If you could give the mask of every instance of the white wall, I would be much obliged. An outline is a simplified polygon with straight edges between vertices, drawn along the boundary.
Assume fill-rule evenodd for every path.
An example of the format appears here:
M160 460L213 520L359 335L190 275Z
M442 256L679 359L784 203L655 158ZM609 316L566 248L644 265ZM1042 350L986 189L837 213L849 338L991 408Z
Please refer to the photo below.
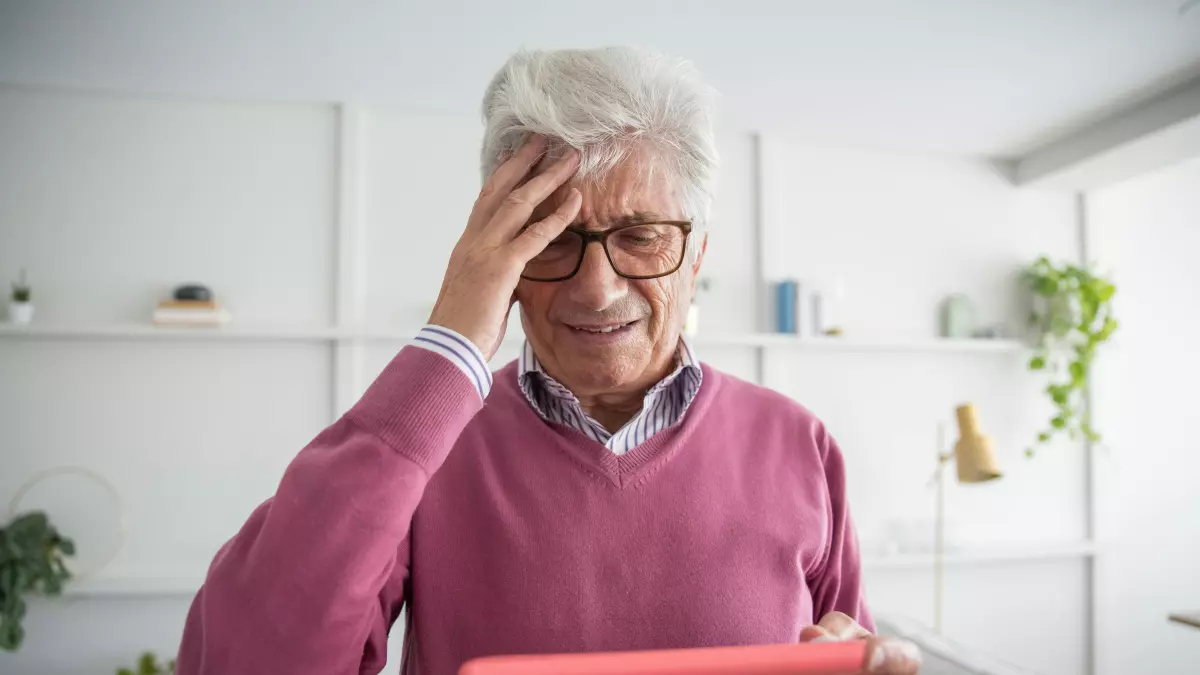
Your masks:
M1200 575L1196 572L1200 558L1200 442L1194 432L1196 385L1200 380L1200 354L1195 350L1200 320L1195 310L1200 296L1200 268L1195 264L1200 246L1200 163L1194 162L1113 186L1089 196L1088 210L1099 267L1111 273L1119 289L1114 301L1121 327L1102 362L1096 384L1098 425L1105 436L1105 449L1097 455L1100 494L1099 531L1105 554L1098 559L1098 674L1109 675L1142 672L1169 674L1195 673L1200 662L1200 631L1165 621L1169 612L1200 611Z
M981 323L1001 322L1013 334L1024 326L1018 271L1040 254L1071 259L1078 251L1073 201L1070 195L1016 190L982 158L907 155L805 145L781 133L764 137L764 266L767 279L790 277L828 289L839 279L845 291L837 309L847 337L927 339L939 333L939 302L953 292L971 296ZM977 403L985 431L993 436L1003 479L985 485L947 486L947 547L960 549L1082 540L1085 535L1086 467L1080 447L1058 442L1028 460L1023 453L1048 417L1040 379L1025 372L1026 353L815 353L782 349L768 353L767 383L804 403L824 419L846 454L852 504L864 550L878 554L896 539L895 532L918 530L927 548L932 534L935 495L927 483L934 472L938 422L953 423L953 407L964 400ZM1087 572L1081 559L951 569L946 588L945 635L1044 673L1083 673L1087 643ZM932 582L928 568L911 571L867 569L869 597L877 611L932 621ZM1038 622L1024 620L1031 599L1053 591L1061 593L1056 601L1042 603Z
M489 78L514 49L635 44L691 57L722 94L721 117L754 128L786 126L803 130L813 140L915 150L1019 155L1066 130L1195 73L1200 54L1200 12L1178 15L1183 0L1096 2L894 0L693 2L684 6L676 0L608 0L584 19L549 0L508 0L504 2L356 2L307 0L303 3L230 1L147 3L140 0L7 0L0 4L0 81L132 91L168 92L191 97L314 101L361 100L396 102L409 114L472 115Z
M168 296L173 284L193 280L208 282L237 318L245 322L316 325L331 320L334 116L330 107L210 104L0 88L0 275L10 279L20 265L28 266L40 322L55 324L146 322L155 302ZM0 469L0 502L6 504L21 483L40 469L74 463L98 471L115 484L125 502L129 528L124 547L103 573L116 579L200 579L217 547L273 488L290 458L330 420L330 355L322 344L291 343L33 340L12 338L0 342L0 424L4 438ZM18 656L0 655L0 672L109 672L147 647L173 653L188 603L185 597L36 602L29 618L29 642ZM118 543L116 510L106 500L64 500L64 486L54 481L38 488L22 507L46 506L64 531L78 537L85 569Z
M0 276L25 263L32 273L41 321L55 323L140 321L174 282L196 279L212 284L241 324L324 326L339 315L333 281L351 279L361 322L410 329L424 321L451 248L478 188L478 124L471 119L411 118L388 108L364 108L349 153L334 107L218 104L0 89L0 197ZM289 458L330 419L349 349L363 365L354 380L363 387L400 345L383 341L334 346L322 339L280 342L0 339L0 425L16 450L0 456L0 499L40 467L81 463L109 476L128 500L128 544L103 574L110 579L196 581L219 544L234 532L254 504L269 495ZM978 159L910 156L808 146L784 134L768 134L758 145L748 132L727 128L718 137L725 163L705 272L716 284L704 303L702 336L745 333L762 328L755 299L762 275L844 279L846 325L851 335L921 340L936 336L936 303L947 293L972 294L984 318L1019 325L1013 272L1040 252L1069 258L1075 251L1074 215L1068 197L1015 191ZM953 404L974 399L996 443L1006 478L990 486L948 489L953 548L1073 541L1083 538L1084 472L1080 454L1071 447L1051 447L1031 462L1020 455L1046 412L1019 353L802 352L770 348L762 354L767 382L816 410L839 439L849 461L853 504L865 549L876 556L898 529L931 530L933 493L928 488L938 421L950 422ZM1083 672L1087 577L1082 558L952 567L947 578L946 627L952 637L1051 674ZM37 602L29 619L30 640L20 655L0 655L1 671L63 674L115 667L144 648L173 652L188 600L184 597L141 596ZM883 565L868 567L869 592L876 610L930 619L929 569L893 570ZM751 346L701 346L701 358L744 378L756 377L758 360ZM67 531L101 530L112 515L49 504ZM350 218L360 237L352 275L338 270L338 226ZM1030 595L1046 597L1054 589L1065 593L1028 621ZM339 169L354 175L349 191L339 194ZM760 198L764 232L756 236Z
M0 222L5 223L0 248L0 267L9 270L27 264L37 286L44 320L142 320L171 284L188 279L207 279L233 312L261 322L313 324L331 320L331 225L334 214L334 117L330 106L181 103L149 98L103 97L39 90L0 88L0 147L5 148L0 174L7 197L0 205ZM38 279L38 269L55 271Z

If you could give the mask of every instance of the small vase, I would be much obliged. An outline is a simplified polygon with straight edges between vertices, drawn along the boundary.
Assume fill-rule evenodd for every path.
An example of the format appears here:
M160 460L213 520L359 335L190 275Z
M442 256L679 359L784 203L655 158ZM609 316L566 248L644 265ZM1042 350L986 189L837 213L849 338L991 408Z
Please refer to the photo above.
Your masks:
M969 298L964 295L959 294L950 296L944 301L942 309L942 337L952 339L962 339L971 338L975 328L975 312L974 307Z
M11 322L18 325L26 325L31 323L34 313L34 304L27 302L12 302L9 306L9 317Z

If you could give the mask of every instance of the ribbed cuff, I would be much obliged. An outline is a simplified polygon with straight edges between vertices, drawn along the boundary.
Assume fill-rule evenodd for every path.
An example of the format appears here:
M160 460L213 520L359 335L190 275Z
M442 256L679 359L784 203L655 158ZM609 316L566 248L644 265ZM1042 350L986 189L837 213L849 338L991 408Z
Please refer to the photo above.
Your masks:
M466 374L449 360L431 351L408 346L399 352L347 414L362 428L376 435L390 446L431 473L439 467L452 448L465 426L482 407L482 401L474 384Z
M486 360L479 348L468 339L457 332L445 327L431 324L425 326L414 339L411 345L437 353L449 360L467 376L475 386L481 399L486 399L492 385L492 374Z

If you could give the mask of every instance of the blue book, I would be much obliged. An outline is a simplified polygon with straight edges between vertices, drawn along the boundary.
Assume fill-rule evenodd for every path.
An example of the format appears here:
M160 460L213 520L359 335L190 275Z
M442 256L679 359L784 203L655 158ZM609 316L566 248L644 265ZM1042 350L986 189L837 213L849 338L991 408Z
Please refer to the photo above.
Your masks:
M798 332L797 315L798 282L791 280L787 280L778 283L776 287L776 308L777 328L778 332L794 334Z

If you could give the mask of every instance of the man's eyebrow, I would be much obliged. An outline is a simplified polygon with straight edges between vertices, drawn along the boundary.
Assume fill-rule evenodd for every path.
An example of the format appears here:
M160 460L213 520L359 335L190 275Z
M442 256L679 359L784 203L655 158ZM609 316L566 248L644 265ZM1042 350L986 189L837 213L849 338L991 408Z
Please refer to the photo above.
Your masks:
M661 222L668 219L657 213L644 211L636 211L630 214L608 218L603 221L603 229L610 229L621 226ZM577 218L571 225L577 227L582 227L587 224Z
M611 220L609 224L613 226L659 222L665 219L661 215L651 212L637 211L629 215L620 216Z

